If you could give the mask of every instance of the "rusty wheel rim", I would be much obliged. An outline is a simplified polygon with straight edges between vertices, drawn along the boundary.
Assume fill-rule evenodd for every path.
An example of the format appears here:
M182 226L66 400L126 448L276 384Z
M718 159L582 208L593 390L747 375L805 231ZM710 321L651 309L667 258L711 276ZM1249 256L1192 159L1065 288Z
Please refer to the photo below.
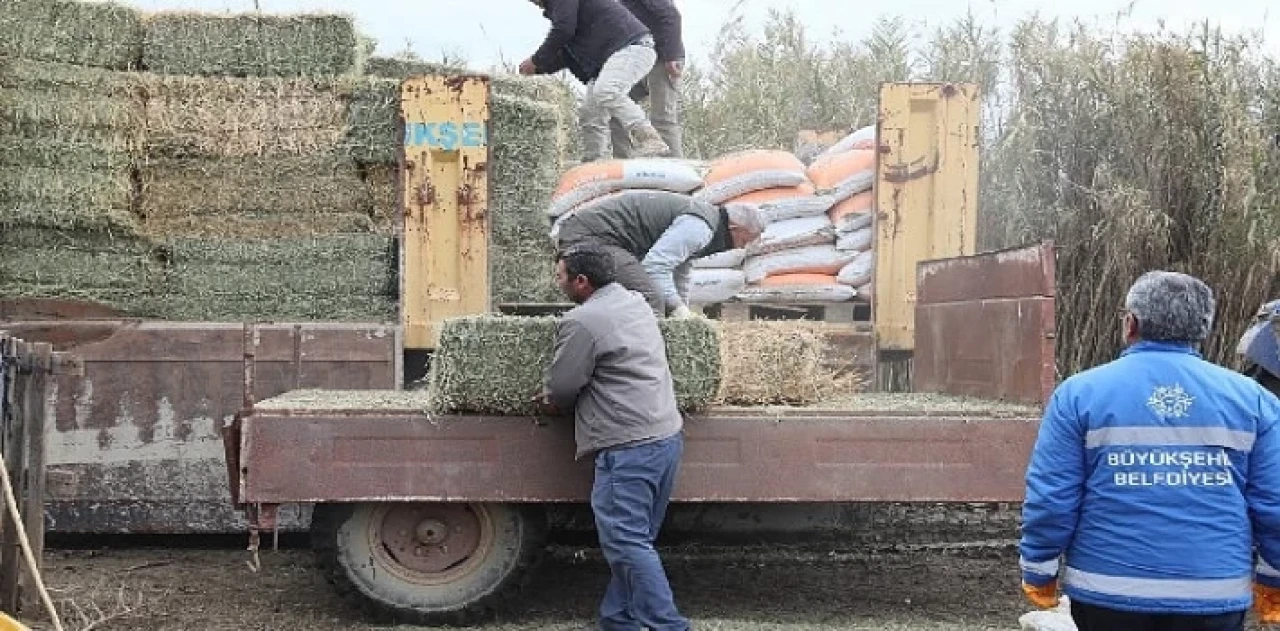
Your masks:
M368 528L372 550L385 569L410 582L430 585L447 583L469 574L479 567L493 545L494 529L487 510L468 504L419 504L405 503L383 505L374 512Z

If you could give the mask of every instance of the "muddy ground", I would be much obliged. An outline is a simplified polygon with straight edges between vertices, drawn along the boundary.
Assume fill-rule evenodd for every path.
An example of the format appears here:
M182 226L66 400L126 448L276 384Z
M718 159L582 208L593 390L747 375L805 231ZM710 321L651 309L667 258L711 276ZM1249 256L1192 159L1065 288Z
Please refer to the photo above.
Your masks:
M867 549L840 552L819 548L738 547L722 548L687 546L663 548L664 557L681 609L695 620L697 629L794 631L839 629L932 630L986 629L1017 630L1017 617L1027 610L1018 593L1016 552L1010 543L965 546ZM49 550L46 555L46 579L70 629L192 630L366 630L390 628L370 623L332 591L319 572L309 550L297 548L262 553L262 570L251 572L246 551L233 549L137 549ZM554 547L518 606L484 627L505 630L578 629L589 622L609 571L593 548Z

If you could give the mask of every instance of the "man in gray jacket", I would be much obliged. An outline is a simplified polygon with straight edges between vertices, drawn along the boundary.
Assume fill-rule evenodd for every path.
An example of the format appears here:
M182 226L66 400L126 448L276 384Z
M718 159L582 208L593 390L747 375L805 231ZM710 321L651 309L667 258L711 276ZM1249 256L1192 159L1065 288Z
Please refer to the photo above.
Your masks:
M557 284L577 306L565 315L557 328L554 358L547 371L541 403L549 413L574 412L575 420L576 459L593 456L595 464L591 502L601 548L612 575L598 613L601 630L687 631L691 624L678 611L655 544L667 508L683 451L682 420L658 322L643 298L615 282L613 257L601 247L588 245L562 252L557 263Z
M560 222L555 238L560 251L586 243L599 244L614 257L617 283L643 295L656 314L687 318L691 313L687 304L693 260L731 249L744 247L763 233L763 223L753 207L739 204L720 207L679 194L662 191L635 191L604 201L589 209L578 212Z
M637 103L648 96L650 107L650 120L670 150L666 156L679 158L683 157L682 134L680 123L680 81L683 76L685 53L682 36L682 17L673 0L621 0L622 4L651 31L656 44L657 62L648 76L633 88L630 95ZM615 119L611 124L613 154L615 158L630 158L635 154L634 145L626 129Z

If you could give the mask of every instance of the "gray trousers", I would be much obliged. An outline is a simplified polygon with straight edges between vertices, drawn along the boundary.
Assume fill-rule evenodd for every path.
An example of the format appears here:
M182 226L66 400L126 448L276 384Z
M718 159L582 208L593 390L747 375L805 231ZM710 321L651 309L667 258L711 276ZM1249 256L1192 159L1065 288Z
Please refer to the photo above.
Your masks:
M645 112L629 95L631 88L649 73L656 61L656 53L650 37L647 44L643 42L626 47L613 54L605 63L598 77L588 84L580 110L580 123L583 134L583 161L590 162L606 158L610 132L610 121L617 121L626 131L647 122Z
M678 81L673 81L662 62L657 62L646 79L651 122L671 151L670 157L683 158L682 133L680 122L681 101ZM610 126L613 156L620 159L631 158L634 147L629 133L618 120L610 120ZM641 101L644 97L636 93L645 91L633 89L631 96L634 101Z

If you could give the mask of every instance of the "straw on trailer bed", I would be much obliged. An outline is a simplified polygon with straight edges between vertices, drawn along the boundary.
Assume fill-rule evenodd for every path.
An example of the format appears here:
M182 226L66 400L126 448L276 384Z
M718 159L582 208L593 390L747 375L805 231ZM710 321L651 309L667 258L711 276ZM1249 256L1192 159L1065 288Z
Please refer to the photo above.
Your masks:
M370 213L370 201L354 164L349 160L337 156L319 155L291 157L200 159L158 159L148 161L141 170L142 182L141 211L146 218L257 212L281 214Z
M350 17L339 15L295 15L291 16L245 15L224 16L175 12L149 15L145 22L145 40L142 57L145 69L158 73L181 75L256 76L329 76L350 73L357 69L359 45L354 23Z
M70 0L8 0L0 12L0 55L19 57L125 70L137 67L141 58L143 37L142 18L136 10L111 2L86 2Z
M7 166L0 168L0 202L30 202L45 203L62 208L79 206L85 209L103 209L126 210L130 208L132 184L128 171L97 171Z
M543 388L543 373L552 360L557 318L539 317L473 316L448 320L443 327L439 344L433 358L428 387L433 408L441 412L467 412L497 414L534 414L538 412L530 399ZM667 353L675 381L677 398L683 410L697 409L712 403L720 378L720 362L715 330L709 322L701 319L661 320L660 325L667 343Z
M230 157L328 154L336 151L345 133L347 118L346 102L350 98L353 81L348 79L196 77L160 75L142 75L148 97L145 113L147 129L146 145L150 154L175 157L194 156Z

